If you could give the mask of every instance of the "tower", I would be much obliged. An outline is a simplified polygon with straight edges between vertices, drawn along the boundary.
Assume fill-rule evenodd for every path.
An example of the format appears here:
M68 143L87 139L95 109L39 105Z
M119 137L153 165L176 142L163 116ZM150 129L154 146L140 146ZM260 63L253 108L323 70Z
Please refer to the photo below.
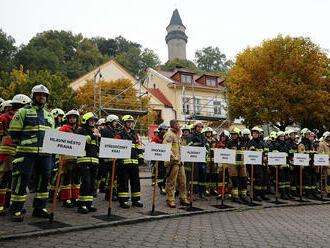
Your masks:
M166 29L167 30L167 34L165 39L168 46L168 60L171 60L175 58L184 59L186 59L186 46L188 37L186 36L185 32L186 28L183 24L178 11L176 8L173 12L170 22Z

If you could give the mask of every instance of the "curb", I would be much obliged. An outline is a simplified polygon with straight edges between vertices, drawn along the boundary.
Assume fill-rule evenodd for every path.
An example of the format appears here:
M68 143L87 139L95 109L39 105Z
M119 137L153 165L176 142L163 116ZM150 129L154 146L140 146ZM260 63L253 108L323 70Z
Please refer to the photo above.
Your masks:
M56 229L35 231L23 233L8 235L0 236L0 242L3 241L17 239L22 239L27 238L44 236L62 233L74 232L78 231L115 226L123 225L127 225L159 220L172 218L176 218L197 215L214 213L231 212L240 212L254 210L258 210L270 208L291 207L297 207L311 205L321 205L330 204L330 202L307 202L305 203L276 205L262 206L251 207L237 208L219 209L198 211L194 212L190 212L171 214L167 214L156 216L147 216L129 219L110 222L106 222L69 227L60 228Z

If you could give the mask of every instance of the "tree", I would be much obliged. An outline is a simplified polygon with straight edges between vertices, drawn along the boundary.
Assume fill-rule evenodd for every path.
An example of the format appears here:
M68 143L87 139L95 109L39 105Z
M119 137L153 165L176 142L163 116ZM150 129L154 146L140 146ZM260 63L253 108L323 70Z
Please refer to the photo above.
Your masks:
M260 47L248 48L237 56L236 61L229 73L228 94L230 115L232 119L235 118L243 117L248 126L252 126L266 123L270 123L282 130L288 125L294 123L303 124L307 124L311 118L315 118L323 125L329 128L330 97L329 90L330 86L329 69L329 60L323 50L313 43L308 38L296 37L282 37L280 34L277 38L264 41Z
M197 63L197 67L201 69L202 70L209 72L227 72L232 64L232 61L226 59L226 55L222 53L218 47L214 48L210 46L205 48L201 50L197 50L195 53L195 62Z
M0 80L0 95L5 99L12 99L13 96L17 94L24 94L30 97L31 90L34 86L38 84L42 84L46 86L49 90L50 94L47 104L50 109L58 107L66 111L77 107L76 93L69 86L69 81L55 74L52 74L48 71L28 71L24 72L22 67L18 70L14 70L9 73L2 73L2 80Z
M0 30L0 72L3 71L10 72L13 68L14 70L14 63L13 59L17 49L14 44L15 44L15 41L13 37L9 36L1 29Z
M168 61L163 65L160 68L165 71L175 71L173 70L177 67L180 67L188 69L196 73L197 74L201 74L204 72L196 66L192 61L183 59L175 58L170 61Z

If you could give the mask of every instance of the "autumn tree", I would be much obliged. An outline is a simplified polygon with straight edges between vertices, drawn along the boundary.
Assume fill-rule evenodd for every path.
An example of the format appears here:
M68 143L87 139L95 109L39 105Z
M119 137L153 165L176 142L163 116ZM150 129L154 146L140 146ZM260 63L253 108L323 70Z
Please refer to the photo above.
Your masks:
M236 118L243 117L247 126L251 126L269 123L283 130L288 125L295 123L303 125L309 124L308 128L313 128L312 122L308 120L315 120L329 129L330 98L329 89L330 84L329 71L329 59L323 50L309 39L300 37L282 37L280 34L277 38L269 40L265 40L261 45L253 48L249 48L237 55L235 64L230 70L227 84L229 104L230 118Z
M14 70L9 73L2 73L0 84L0 94L2 98L7 99L11 99L14 95L19 94L31 95L31 90L34 86L38 84L42 84L46 86L49 90L50 94L47 104L50 109L58 107L63 109L65 111L75 108L77 108L76 93L69 86L69 81L56 74L52 74L48 71L28 71L24 72L22 67L18 70Z
M175 58L171 60L166 62L165 64L160 66L160 69L166 71L175 71L173 70L177 67L180 67L188 69L200 75L204 72L203 71L195 65L192 61L184 59Z
M197 65L197 67L204 71L211 72L227 72L232 64L232 60L227 60L226 55L222 53L218 47L214 47L209 46L209 47L204 48L195 52L195 61Z
M96 82L95 89L96 94L94 99L94 85L93 80L88 80L86 84L78 89L77 94L77 99L80 107L80 111L83 112L94 111L94 101L95 99L96 104L95 112L99 107L99 102L101 99L102 108L122 110L128 110L132 111L137 110L148 111L149 98L142 93L140 94L139 90L135 88L130 80L126 79L118 79L114 81L106 81ZM143 129L143 134L146 134L148 132L147 127L147 123L148 119L146 115L143 117L138 119L136 126L137 130ZM156 117L155 113L151 113L149 116L150 123L154 123ZM106 117L107 113L102 111L102 117ZM100 87L101 85L101 94L99 94Z

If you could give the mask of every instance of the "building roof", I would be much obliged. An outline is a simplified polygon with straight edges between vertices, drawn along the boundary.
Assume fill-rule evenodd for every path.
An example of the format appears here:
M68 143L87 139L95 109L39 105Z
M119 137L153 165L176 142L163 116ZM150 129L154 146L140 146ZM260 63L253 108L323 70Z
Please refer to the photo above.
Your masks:
M181 18L179 14L178 9L175 9L173 12L170 22L169 26L170 25L180 25L184 27L185 27L182 22Z
M147 90L153 95L161 102L167 107L173 107L172 103L167 99L167 98L159 89L155 88L151 88Z

